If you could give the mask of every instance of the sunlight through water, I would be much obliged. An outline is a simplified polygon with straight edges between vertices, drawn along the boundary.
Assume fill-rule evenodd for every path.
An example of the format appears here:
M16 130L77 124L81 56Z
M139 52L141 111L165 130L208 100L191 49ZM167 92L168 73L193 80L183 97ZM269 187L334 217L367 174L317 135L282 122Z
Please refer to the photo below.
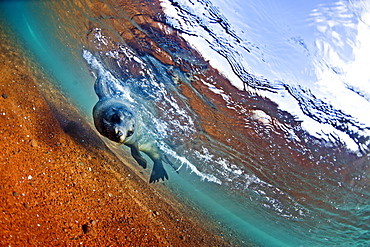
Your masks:
M173 166L165 165L170 177L166 184L199 205L209 216L227 229L231 228L246 245L271 246L368 246L370 241L370 175L369 157L370 137L370 73L369 69L370 5L365 1L312 1L302 2L269 0L262 2L239 0L222 1L218 0L104 1L81 0L77 1L10 1L1 3L1 12L42 65L54 75L58 84L70 97L72 101L89 115L97 99L93 90L94 82L98 75L103 77L111 91L130 102L149 136L154 139Z

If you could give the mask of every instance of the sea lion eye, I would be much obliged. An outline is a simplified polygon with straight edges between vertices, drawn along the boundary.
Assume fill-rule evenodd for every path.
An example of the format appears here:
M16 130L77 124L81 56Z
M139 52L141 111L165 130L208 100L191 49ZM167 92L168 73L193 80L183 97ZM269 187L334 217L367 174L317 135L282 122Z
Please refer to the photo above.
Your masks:
M134 133L134 131L133 130L129 130L127 133L127 137L129 137L133 135Z
M114 123L118 123L121 122L121 118L118 114L114 114L111 119L112 119L113 124Z

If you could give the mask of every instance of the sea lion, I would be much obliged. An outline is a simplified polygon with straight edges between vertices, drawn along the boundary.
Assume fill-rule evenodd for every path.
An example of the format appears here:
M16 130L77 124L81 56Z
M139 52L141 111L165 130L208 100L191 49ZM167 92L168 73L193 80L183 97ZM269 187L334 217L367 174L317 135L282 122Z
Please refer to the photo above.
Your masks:
M136 125L136 118L132 106L121 97L119 97L119 94L113 95L108 91L106 85L101 82L102 78L98 77L95 83L95 91L100 99L93 108L93 117L95 126L99 133L112 141L128 146L131 150L132 157L145 169L147 166L147 162L140 152L141 151L148 155L153 160L154 164L149 183L156 182L160 180L168 179L168 175L162 164L162 159L160 151L156 144L152 142L150 142L148 138L143 138L144 130L137 127L142 125Z

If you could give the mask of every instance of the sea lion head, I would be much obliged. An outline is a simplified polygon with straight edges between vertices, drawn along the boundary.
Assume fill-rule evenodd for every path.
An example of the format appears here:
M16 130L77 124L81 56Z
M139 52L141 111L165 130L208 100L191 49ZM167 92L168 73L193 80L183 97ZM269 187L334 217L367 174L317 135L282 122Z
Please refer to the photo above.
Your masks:
M95 106L93 111L94 123L99 133L113 141L119 143L124 144L129 143L134 140L135 135L135 118L133 113L125 104L114 101L99 101Z

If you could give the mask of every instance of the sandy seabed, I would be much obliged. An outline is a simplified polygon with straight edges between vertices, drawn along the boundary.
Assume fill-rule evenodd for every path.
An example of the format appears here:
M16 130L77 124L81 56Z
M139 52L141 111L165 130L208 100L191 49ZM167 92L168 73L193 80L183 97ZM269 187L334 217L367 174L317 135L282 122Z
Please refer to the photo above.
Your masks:
M0 146L1 150L0 161L0 246L64 246L68 245L101 246L228 246L233 245L220 231L189 211L189 205L181 204L166 192L165 183L149 184L147 177L129 168L134 165L134 160L126 153L125 161L117 157L107 146L81 115L52 83L50 78L30 57L16 38L2 25L0 29Z

